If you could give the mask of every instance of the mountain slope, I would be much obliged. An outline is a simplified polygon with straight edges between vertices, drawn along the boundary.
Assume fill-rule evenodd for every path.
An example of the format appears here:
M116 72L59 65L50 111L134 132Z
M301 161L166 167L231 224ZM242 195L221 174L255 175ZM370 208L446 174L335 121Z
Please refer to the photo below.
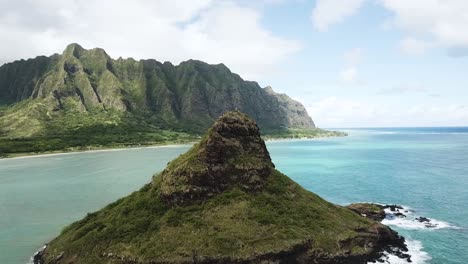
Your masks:
M221 117L210 129L204 138L190 150L170 163L162 173L153 177L153 181L141 189L70 225L41 252L35 257L36 263L83 263L273 263L363 263L376 259L383 250L392 247L404 249L404 239L386 226L361 216L346 208L332 204L309 192L275 169L255 122L247 116L239 112L229 112Z
M100 114L106 116L102 112L111 111L124 115L150 117L152 124L169 129L179 128L189 132L202 132L218 117L226 111L237 109L251 115L263 129L292 128L315 128L314 124L303 106L284 95L278 95L269 88L264 90L255 82L244 81L239 75L232 73L224 64L210 65L200 61L190 60L175 66L168 62L163 63L153 60L111 59L104 50L98 48L87 50L76 44L70 44L61 55L24 60L6 64L0 67L0 104L11 105L26 100L30 101L28 106L41 104L40 114L33 112L26 117L40 124L33 128L25 127L20 123L5 122L2 133L16 137L18 131L26 128L31 136L46 133L47 119L58 119L71 112ZM13 110L6 114L14 114Z

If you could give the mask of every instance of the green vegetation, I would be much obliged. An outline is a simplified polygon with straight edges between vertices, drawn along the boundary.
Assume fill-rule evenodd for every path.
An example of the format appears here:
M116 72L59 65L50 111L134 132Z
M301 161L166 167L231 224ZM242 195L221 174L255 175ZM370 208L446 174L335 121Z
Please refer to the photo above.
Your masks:
M294 139L307 138L335 137L347 136L347 133L339 131L331 131L325 130L318 128L285 128L283 129L271 129L263 131L264 136L262 137L268 140L271 139L294 138Z
M40 256L44 263L78 263L85 264L116 263L231 263L235 261L242 263L258 263L264 260L272 262L279 259L284 261L285 256L302 259L299 263L365 263L381 251L385 245L398 245L401 241L397 234L379 223L361 216L346 208L335 205L306 190L275 169L255 122L246 115L236 111L227 113L219 118L201 141L169 164L161 174L154 176L152 182L141 189L66 227L57 238L51 241ZM351 258L360 262L350 262Z
M183 132L184 130L175 131L167 129L161 129L149 124L141 123L131 120L118 124L108 121L102 124L91 122L97 118L97 117L91 114L73 114L54 121L46 126L55 132L49 132L42 135L27 137L17 137L0 136L0 158L26 154L35 154L53 152L61 152L80 151L96 149L147 146L188 143L200 140L199 134L188 132ZM296 138L317 138L324 137L347 136L342 132L329 131L318 129L313 129L307 130L301 129L299 134L295 132L298 130L290 130L276 134L269 132L263 138L266 140ZM90 120L90 126L83 125ZM76 123L72 120L80 120ZM62 125L62 127L56 127Z
M199 128L190 123L185 125L175 122L168 123L153 115L142 113L137 114L115 110L93 109L82 112L76 110L60 111L47 111L47 105L51 102L47 99L35 100L28 99L14 105L0 107L0 158L19 155L40 153L78 151L96 149L185 143L198 141L200 137ZM344 136L344 133L311 128L312 129L286 129L266 130L264 139L297 138L310 138L336 136ZM69 100L68 104L73 104L74 100Z
M92 127L76 131L77 134L59 134L54 136L8 139L10 138L0 138L0 157L5 157L16 156L24 154L35 154L53 152L62 152L79 151L109 148L149 146L159 145L189 143L198 139L195 136L184 133L175 132L166 130L160 130L148 132L140 130L129 130L130 126L117 126L113 127L99 126ZM94 131L99 131L99 133L94 133Z
M143 117L136 117L131 114L114 111L97 110L86 112L63 112L57 113L53 112L37 118L29 118L33 109L41 107L36 103L21 102L21 105L2 109L0 119L3 123L0 136L0 157L4 157L30 153L40 153L58 151L75 151L104 148L144 146L193 142L200 137L196 135L183 132L160 128ZM21 126L20 130L24 136L14 136L7 129L11 129L9 119L17 120L12 125ZM28 120L23 123L17 122L18 119ZM26 109L18 113L17 108Z
M169 207L159 200L160 186L149 184L127 197L109 205L100 211L89 214L82 220L74 223L62 231L61 235L49 244L50 259L63 252L68 256L79 255L81 264L92 263L107 263L102 257L103 253L144 262L152 260L161 261L188 261L195 256L247 258L266 252L277 252L311 240L313 247L334 255L341 250L365 250L358 245L350 245L345 249L340 248L340 242L359 236L358 230L367 228L375 223L344 208L332 204L305 190L278 171L274 171L269 178L267 184L262 192L254 194L246 192L236 186L204 203L180 207Z
M0 151L1 155L53 151L64 151L93 148L160 144L191 141L204 131L223 113L237 109L253 117L269 138L300 137L312 137L334 135L320 130L315 130L315 125L303 105L284 94L277 94L271 87L261 88L256 82L246 81L222 64L212 65L200 61L190 60L174 65L168 62L163 63L153 60L113 59L102 49L98 48L87 50L76 44L69 44L63 53L48 57L44 56L5 64L0 67Z

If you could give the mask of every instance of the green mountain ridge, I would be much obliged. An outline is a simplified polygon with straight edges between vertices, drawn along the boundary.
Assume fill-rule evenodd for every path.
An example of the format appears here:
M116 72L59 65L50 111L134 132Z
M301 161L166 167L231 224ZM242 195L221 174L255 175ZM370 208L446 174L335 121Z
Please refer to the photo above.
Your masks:
M163 172L154 176L151 182L139 190L68 226L40 252L34 257L35 263L59 264L66 263L96 264L191 263L330 263L362 264L379 258L384 250L405 251L404 239L391 229L341 206L337 206L306 190L275 169L255 121L241 112L229 112L219 118L199 143L170 163Z
M114 110L120 112L130 112L137 115L145 113L155 116L165 125L189 124L194 131L202 132L218 117L226 111L237 109L246 112L256 119L262 128L276 128L280 127L307 128L316 127L302 105L286 96L276 94L271 88L263 89L255 82L245 81L238 75L233 73L223 64L213 65L194 60L185 61L176 66L168 62L161 63L155 60L111 59L104 50L98 48L86 50L77 44L70 44L61 55L57 55L13 62L0 66L0 97L3 104L13 104L27 99L42 100L47 106L48 112L63 111L84 111Z
M212 65L196 60L188 60L176 65L166 62L162 63L155 60L113 59L102 49L98 48L87 50L76 44L69 44L62 54L55 54L49 57L41 56L31 59L17 61L0 66L0 153L21 152L36 152L89 147L150 144L193 141L214 122L214 120L227 111L237 110L247 113L256 120L264 133L284 137L311 137L327 135L326 131L318 130L303 105L284 94L278 94L270 87L262 88L255 82L243 80L240 76L232 72L223 64Z

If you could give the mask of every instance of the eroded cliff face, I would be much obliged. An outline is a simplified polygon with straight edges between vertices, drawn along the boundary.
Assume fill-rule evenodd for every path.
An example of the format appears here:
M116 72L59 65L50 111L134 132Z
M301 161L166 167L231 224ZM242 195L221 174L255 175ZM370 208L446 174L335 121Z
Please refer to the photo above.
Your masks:
M278 106L280 108L286 113L287 119L287 123L292 127L305 128L312 127L316 127L312 119L308 114L306 108L299 102L287 96L289 95L276 93L270 85L264 88L267 93L272 96L277 98Z
M162 199L171 204L186 204L205 200L230 188L238 186L247 191L254 192L263 188L268 177L274 168L264 142L260 136L259 128L253 120L241 112L233 112L220 117L210 129L204 139L194 148L172 162L161 174L160 186Z
M263 89L255 82L245 81L238 75L231 72L224 64L212 65L194 60L185 61L176 66L168 62L162 63L155 60L112 59L104 50L98 48L87 50L76 44L70 44L62 54L9 63L0 67L0 104L11 105L28 99L39 102L47 101L47 107L44 112L49 111L52 118L54 113L76 111L81 112L114 110L120 112L127 112L137 115L151 115L156 122L174 127L177 123L199 132L204 131L220 114L237 109L252 116L262 128L275 129L286 127L297 128L315 128L314 123L303 106L285 95L276 94L272 89Z
M186 153L171 162L162 173L154 176L152 182L141 189L70 225L41 252L36 257L37 263L78 263L82 264L117 263L303 263L322 263L363 264L379 258L383 251L401 252L405 250L404 239L391 229L375 221L366 218L346 208L335 205L306 190L275 169L255 121L245 114L235 111L222 115L208 131L202 140Z

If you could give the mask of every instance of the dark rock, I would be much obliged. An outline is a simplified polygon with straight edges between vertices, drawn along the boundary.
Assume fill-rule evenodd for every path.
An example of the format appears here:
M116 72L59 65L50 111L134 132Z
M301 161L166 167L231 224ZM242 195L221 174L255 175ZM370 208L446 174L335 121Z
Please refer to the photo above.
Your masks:
M39 250L33 255L32 260L34 264L42 264L43 262L43 256L45 251L47 247L47 243L44 247Z
M185 204L207 199L235 185L239 185L244 189L250 191L259 191L264 185L266 179L274 167L264 142L260 136L259 128L253 120L241 112L231 112L220 117L210 130L208 134L201 142L198 147L185 154L172 162L161 174L161 198L170 204Z
M388 208L393 212L399 210L397 209L403 210L404 208L402 206L398 205L385 205L384 208Z
M36 253L33 257L33 263L36 264L41 264L42 254L40 252Z
M397 212L393 214L397 217L406 217L406 215L400 212Z
M439 225L435 224L429 222L427 222L424 224L426 228L435 228Z
M430 219L429 219L425 217L419 217L414 219L422 223L426 223L430 222Z

